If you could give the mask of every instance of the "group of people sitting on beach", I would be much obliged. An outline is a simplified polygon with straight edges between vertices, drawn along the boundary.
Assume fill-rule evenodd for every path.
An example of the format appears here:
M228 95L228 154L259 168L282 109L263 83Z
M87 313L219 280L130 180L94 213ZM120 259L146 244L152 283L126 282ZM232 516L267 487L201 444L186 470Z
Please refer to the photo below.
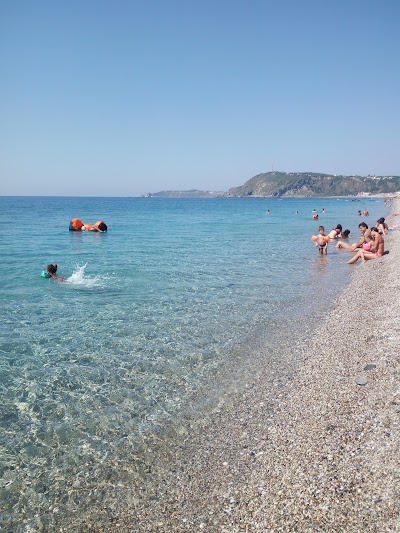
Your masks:
M361 222L358 226L361 232L360 240L355 243L351 244L342 240L338 240L335 248L346 250L354 253L354 256L346 263L352 264L361 259L364 264L368 260L379 258L384 255L384 235L388 233L389 228L383 217L377 221L377 225L369 229L365 222ZM328 233L330 234L325 234L325 228L319 225L319 234L311 237L317 247L320 255L327 254L328 242L333 239L347 239L351 231L347 230L342 231L342 226L339 224Z

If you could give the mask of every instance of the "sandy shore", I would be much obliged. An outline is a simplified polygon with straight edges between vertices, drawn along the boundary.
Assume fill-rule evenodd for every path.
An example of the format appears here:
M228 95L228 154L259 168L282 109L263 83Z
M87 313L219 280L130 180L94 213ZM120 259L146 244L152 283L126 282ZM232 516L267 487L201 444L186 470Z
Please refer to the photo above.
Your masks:
M146 532L215 531L232 533L246 531L350 531L371 532L400 531L400 426L400 320L400 278L397 271L400 260L400 229L386 236L386 249L391 252L383 258L352 266L354 273L350 285L340 297L334 310L323 319L317 332L301 346L303 362L293 379L285 384L273 382L268 368L238 396L233 404L222 405L206 420L199 420L180 428L176 445L169 449L168 467L164 468L148 458L148 482L138 482L130 509L115 509L113 520L108 514L103 525L93 524L95 531L110 531L110 518L116 531ZM358 385L356 379L365 378L366 384Z

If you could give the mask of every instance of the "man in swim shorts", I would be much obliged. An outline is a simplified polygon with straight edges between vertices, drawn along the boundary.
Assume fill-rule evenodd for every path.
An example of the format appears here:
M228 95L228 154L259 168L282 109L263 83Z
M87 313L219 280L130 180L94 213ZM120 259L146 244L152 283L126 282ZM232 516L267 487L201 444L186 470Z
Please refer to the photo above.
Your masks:
M339 241L336 245L337 250L338 249L344 249L353 252L357 251L357 249L362 248L362 247L365 242L365 237L369 235L371 235L371 231L368 229L368 225L364 222L361 222L358 226L361 232L361 236L359 241L356 243L352 244L343 242L344 241Z

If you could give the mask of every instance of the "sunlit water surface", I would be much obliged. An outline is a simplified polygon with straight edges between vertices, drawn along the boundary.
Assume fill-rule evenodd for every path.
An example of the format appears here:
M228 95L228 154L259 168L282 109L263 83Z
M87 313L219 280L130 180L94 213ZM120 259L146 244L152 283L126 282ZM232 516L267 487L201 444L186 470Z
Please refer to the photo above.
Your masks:
M220 390L228 386L233 367L254 372L255 363L266 363L283 338L288 340L303 324L330 309L338 292L348 283L351 267L345 264L346 254L337 252L330 244L328 257L319 257L310 237L322 223L328 231L338 223L350 229L352 238L358 238L358 209L369 208L369 225L388 213L381 199L228 199L50 198L4 198L0 199L1 246L0 415L1 425L0 458L1 470L0 493L1 508L0 529L28 531L51 525L53 513L64 514L59 521L68 525L69 513L85 512L82 496L70 496L83 479L99 489L90 505L101 505L108 486L119 481L129 485L129 475L134 475L127 465L139 464L143 435L162 431L163 426L186 412L205 408L210 399L210 383L218 382ZM76 216L91 224L101 218L110 226L107 234L68 232L68 222ZM40 273L50 261L58 264L65 283L41 278ZM320 214L320 221L310 220L314 207Z

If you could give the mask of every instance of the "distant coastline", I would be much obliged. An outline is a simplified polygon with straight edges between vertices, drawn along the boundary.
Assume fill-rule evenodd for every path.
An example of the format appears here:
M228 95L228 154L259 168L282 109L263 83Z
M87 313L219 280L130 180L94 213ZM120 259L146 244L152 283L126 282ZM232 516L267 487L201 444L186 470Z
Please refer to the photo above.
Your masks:
M358 197L381 196L395 194L400 188L400 176L343 176L318 173L303 173L270 172L257 175L248 180L241 186L231 188L227 191L208 191L196 190L180 191L166 190L154 193L147 193L142 197L151 198L201 198L252 197L256 198L263 197L291 197L295 198L310 197L340 197L353 196Z

